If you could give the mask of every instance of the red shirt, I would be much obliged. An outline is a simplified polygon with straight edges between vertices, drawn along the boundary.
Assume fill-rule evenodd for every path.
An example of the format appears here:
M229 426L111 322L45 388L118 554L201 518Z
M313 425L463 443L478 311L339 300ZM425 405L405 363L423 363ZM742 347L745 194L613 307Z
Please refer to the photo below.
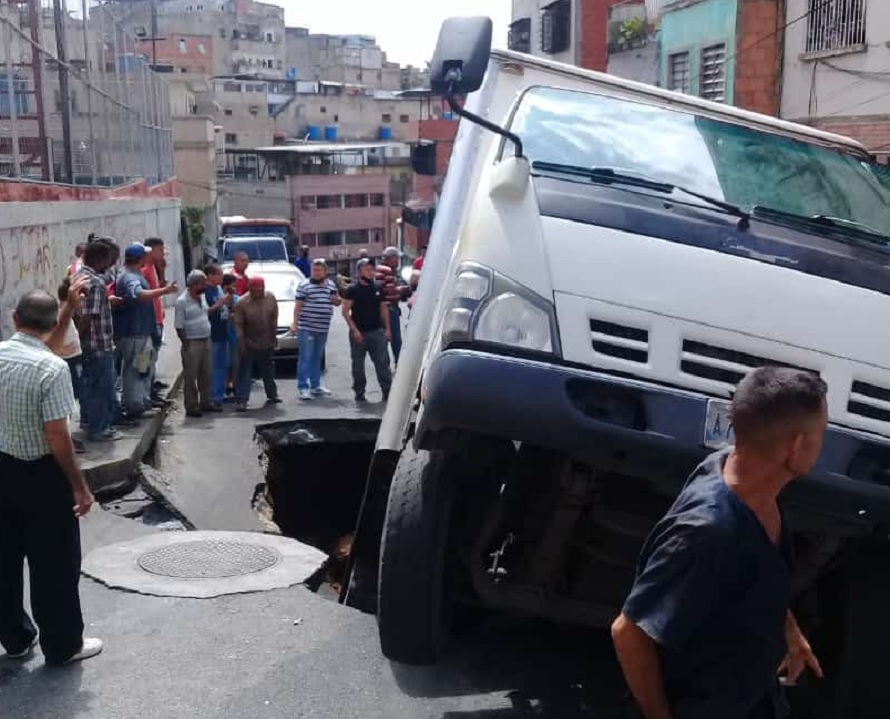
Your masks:
M153 265L145 265L142 270L143 275L146 279L150 289L154 290L159 288L159 282L156 267ZM157 296L153 301L156 323L160 325L164 324L165 315L161 298Z
M239 297L247 294L249 290L249 279L247 275L238 271L233 268L230 273L236 278L235 287L235 292Z
M412 267L415 270L422 270L423 265L425 256L420 256L414 260Z

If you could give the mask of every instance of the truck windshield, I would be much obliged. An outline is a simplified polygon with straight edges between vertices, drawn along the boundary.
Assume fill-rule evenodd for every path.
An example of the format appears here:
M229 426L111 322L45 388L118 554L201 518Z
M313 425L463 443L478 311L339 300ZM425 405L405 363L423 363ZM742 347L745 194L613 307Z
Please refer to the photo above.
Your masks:
M225 224L223 232L225 236L237 237L250 236L248 237L265 236L269 236L280 237L286 239L290 237L291 231L289 225L285 224L274 224L259 223L255 224Z
M595 168L611 168L618 172L629 173L680 186L749 210L758 207L804 217L823 216L851 221L890 236L890 193L887 182L864 157L848 152L675 109L659 107L633 100L585 92L548 88L533 88L525 93L510 128L521 136L529 161Z
M235 254L242 251L246 253L251 261L289 261L283 240L271 237L267 239L257 239L230 241L224 241L223 262L233 261Z

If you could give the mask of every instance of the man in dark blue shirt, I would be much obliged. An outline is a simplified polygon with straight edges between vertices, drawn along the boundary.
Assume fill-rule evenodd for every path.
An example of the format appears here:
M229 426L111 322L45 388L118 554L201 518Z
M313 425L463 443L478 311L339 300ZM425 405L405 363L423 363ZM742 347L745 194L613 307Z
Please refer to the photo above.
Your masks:
M304 245L301 249L300 256L294 261L294 265L297 267L306 279L310 278L312 262L310 258L310 248Z
M793 684L806 666L821 678L820 666L789 609L791 568L788 537L777 502L779 493L790 481L811 471L818 457L827 420L826 385L817 375L804 371L773 367L755 370L738 385L731 408L736 445L711 456L695 471L665 517L657 523L644 545L635 584L612 630L616 651L630 690L644 719L781 719L783 711L777 674L783 673L785 683Z

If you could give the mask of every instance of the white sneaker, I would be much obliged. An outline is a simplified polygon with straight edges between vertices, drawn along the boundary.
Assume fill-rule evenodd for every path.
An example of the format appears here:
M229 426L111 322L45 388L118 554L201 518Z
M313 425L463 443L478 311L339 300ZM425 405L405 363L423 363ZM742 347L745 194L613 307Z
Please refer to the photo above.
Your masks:
M316 396L320 396L327 397L332 395L332 392L328 389L322 386L311 390L312 395Z
M36 635L27 648L22 651L18 653L7 653L7 658L17 660L26 659L30 657L38 643L38 638Z
M101 653L104 647L102 640L95 638L84 638L81 650L66 661L65 664L81 661L94 657Z
M310 390L304 389L299 391L299 398L302 400L312 400L313 396Z

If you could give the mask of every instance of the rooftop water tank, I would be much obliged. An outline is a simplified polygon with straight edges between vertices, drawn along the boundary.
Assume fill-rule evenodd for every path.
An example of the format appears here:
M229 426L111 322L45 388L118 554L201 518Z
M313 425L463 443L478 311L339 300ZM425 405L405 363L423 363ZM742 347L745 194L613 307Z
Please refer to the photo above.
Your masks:
M388 126L381 126L379 130L379 139L384 141L388 141L392 139L393 135L392 128Z
M337 142L337 125L327 125L324 129L324 139L329 142Z
M310 125L307 131L307 136L310 141L320 141L322 138L322 131L320 126Z

